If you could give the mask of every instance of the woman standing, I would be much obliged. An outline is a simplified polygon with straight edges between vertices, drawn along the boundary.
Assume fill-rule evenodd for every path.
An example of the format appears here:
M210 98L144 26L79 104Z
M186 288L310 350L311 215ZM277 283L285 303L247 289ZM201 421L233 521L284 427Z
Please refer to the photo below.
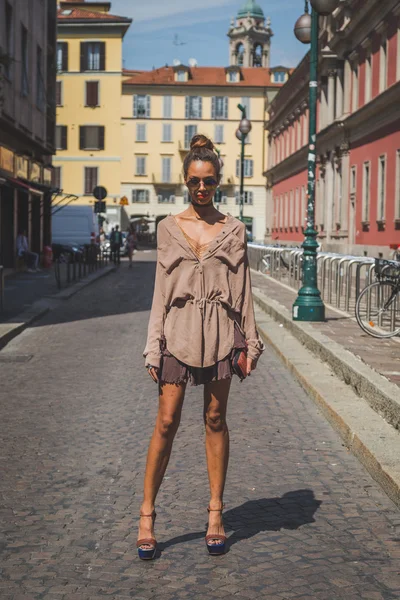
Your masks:
M184 161L184 178L191 197L191 206L181 214L165 218L158 226L158 256L155 286L145 351L146 366L150 375L159 385L159 408L155 427L148 452L144 486L144 497L140 514L138 546L139 558L152 560L156 553L156 541L154 536L155 500L169 461L173 441L179 425L186 385L204 385L204 418L206 430L206 454L210 486L209 521L206 543L209 554L222 554L225 549L225 534L222 519L223 497L229 454L229 435L226 420L227 404L232 376L236 372L241 379L250 374L264 348L256 329L246 248L246 232L244 224L230 215L221 214L212 204L220 179L220 163L211 140L201 135L195 135L191 142L191 149Z

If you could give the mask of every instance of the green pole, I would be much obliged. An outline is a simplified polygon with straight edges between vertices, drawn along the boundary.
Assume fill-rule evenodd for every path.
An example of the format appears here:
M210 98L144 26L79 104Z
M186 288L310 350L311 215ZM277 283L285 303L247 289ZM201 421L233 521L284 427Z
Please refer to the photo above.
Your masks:
M312 9L310 65L309 102L309 135L308 170L307 218L305 233L305 238L302 246L304 250L302 267L303 283L293 307L293 321L308 321L319 322L325 320L325 308L317 284L317 253L318 243L316 239L317 235L315 228L315 185L316 163L316 116L318 85L318 50L319 16L316 11Z
M239 218L243 223L244 201L244 163L245 143L246 135L242 133L241 138L241 152L240 175L240 205L239 210L240 208ZM238 103L238 107L242 114L242 119L246 119L246 107Z
M245 139L246 135L242 134L241 145L241 169L240 176L241 174L240 185L240 220L243 221L244 201L244 161L245 143Z

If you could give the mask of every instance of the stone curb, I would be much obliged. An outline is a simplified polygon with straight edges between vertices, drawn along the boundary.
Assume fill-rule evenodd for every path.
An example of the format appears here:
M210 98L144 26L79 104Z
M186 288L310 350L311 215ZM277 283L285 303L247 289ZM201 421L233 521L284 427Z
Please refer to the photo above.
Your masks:
M70 298L83 289L108 274L116 270L115 265L110 265L90 275L85 279L56 294L47 296L33 303L32 306L18 315L10 319L5 323L0 323L0 350L4 348L7 344L35 322L39 320L49 312L58 306L59 302Z
M269 315L275 320L280 323L298 339L302 344L331 368L337 377L350 386L356 394L366 400L374 411L380 415L391 425L396 429L400 429L400 395L398 386L389 381L352 353L314 328L310 324L291 320L292 316L287 308L267 296L257 288L253 288L254 301Z
M363 465L392 501L400 508L400 464L398 458L400 454L400 433L379 416L367 402L357 396L354 390L343 381L338 380L328 365L315 356L290 332L260 308L256 307L257 326L261 336L274 350L285 365L322 412L333 428L339 433L345 445Z

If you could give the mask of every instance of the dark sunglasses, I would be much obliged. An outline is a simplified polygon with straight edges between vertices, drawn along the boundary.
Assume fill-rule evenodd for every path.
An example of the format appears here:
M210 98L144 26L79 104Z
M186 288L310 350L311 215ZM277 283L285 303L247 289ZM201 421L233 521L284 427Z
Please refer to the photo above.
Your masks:
M205 187L209 188L210 187L214 187L218 186L218 183L215 178L211 177L207 177L203 179L201 179L197 177L193 177L188 180L187 185L191 187L199 187L201 182L202 181Z

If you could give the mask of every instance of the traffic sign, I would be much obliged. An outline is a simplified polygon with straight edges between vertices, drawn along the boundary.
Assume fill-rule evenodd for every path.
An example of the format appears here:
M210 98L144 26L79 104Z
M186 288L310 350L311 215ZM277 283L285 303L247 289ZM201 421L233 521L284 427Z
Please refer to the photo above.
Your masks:
M101 213L105 213L106 211L106 202L102 201L96 201L94 204L94 211L96 214Z
M128 198L125 196L123 196L120 200L119 204L122 206L128 206L129 202L128 203Z
M107 196L107 190L105 187L101 186L96 186L93 190L93 196L98 200L104 200Z

